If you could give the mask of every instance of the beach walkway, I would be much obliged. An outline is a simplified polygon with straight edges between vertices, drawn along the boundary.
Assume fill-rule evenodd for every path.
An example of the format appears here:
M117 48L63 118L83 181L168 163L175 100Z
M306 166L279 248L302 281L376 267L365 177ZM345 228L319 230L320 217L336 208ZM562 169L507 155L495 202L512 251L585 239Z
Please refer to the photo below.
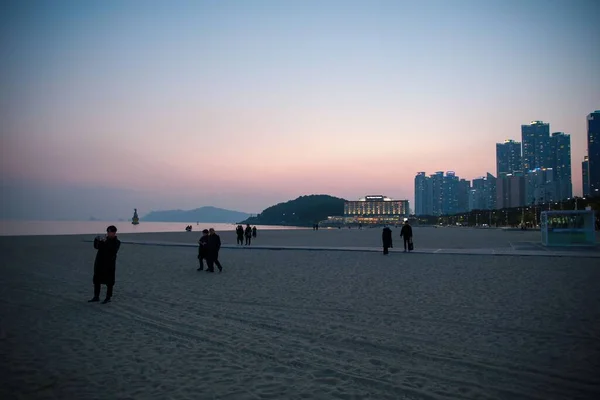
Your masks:
M432 248L416 249L410 254L470 255L509 256L565 257L578 258L600 258L600 250L597 246L587 247L557 248L549 248L534 242L518 242L512 244L511 247L493 248ZM224 244L221 248L247 251L256 250L266 250L281 251L290 250L297 251L301 250L310 251L333 251L356 252L367 252L382 253L382 247L311 246L269 245L253 245L249 246L231 245ZM198 247L195 243L160 241L120 240L124 244L142 245L151 246L184 247ZM390 253L403 253L403 247L389 249ZM90 242L90 240L84 240Z

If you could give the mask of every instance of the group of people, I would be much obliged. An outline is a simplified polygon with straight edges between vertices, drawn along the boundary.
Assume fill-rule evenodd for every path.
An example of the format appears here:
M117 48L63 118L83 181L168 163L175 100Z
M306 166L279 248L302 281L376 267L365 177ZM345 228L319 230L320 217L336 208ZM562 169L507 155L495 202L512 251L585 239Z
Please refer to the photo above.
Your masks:
M106 296L102 304L110 303L113 293L113 289L115 282L116 260L121 243L116 235L117 229L113 224L107 228L105 236L97 236L94 240L93 245L97 251L94 263L94 272L93 276L94 294L92 299L87 302L100 302L101 285L105 285L107 288ZM221 245L221 241L219 236L213 228L202 230L202 237L198 240L199 248L198 254L199 266L198 271L204 270L204 262L206 262L207 267L206 272L215 272L214 268L215 264L221 273L223 268L218 258Z
M117 229L113 224L107 228L105 236L97 236L94 240L94 247L97 251L94 266L93 284L94 288L94 297L87 302L98 302L100 299L101 285L107 285L107 292L103 304L110 303L115 282L116 259L121 243L116 235ZM204 270L204 262L206 262L206 272L214 273L215 264L221 273L223 268L218 258L221 245L220 237L213 228L202 230L202 236L198 242L198 254L199 266L198 271ZM250 246L251 238L257 237L257 228L248 225L244 228L239 224L236 228L237 244L243 244L246 238L245 244ZM400 232L404 242L404 252L413 250L413 237L412 228L406 220ZM385 226L382 234L383 248L383 254L387 255L393 246L391 229Z
M412 251L414 249L413 244L413 235L412 228L408 222L409 221L405 221L400 233L400 237L403 238L404 246L404 252ZM389 248L393 248L392 231L388 226L384 226L382 234L383 250L383 254L385 255L389 254Z
M251 245L251 239L257 237L257 229L255 225L252 229L248 223L245 228L241 224L236 227L237 245ZM243 242L245 238L245 243Z

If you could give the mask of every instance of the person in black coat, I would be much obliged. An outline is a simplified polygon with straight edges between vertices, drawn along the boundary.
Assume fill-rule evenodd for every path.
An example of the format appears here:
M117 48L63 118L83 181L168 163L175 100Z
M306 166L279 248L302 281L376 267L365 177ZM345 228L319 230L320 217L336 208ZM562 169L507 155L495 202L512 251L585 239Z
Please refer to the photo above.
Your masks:
M94 283L94 297L88 302L98 302L102 284L107 285L107 290L106 297L102 304L110 303L113 292L113 287L115 283L116 257L120 247L120 241L116 236L117 228L112 225L107 228L107 233L105 237L97 236L94 241L94 247L97 251L94 266L93 285Z
M383 254L386 255L389 253L389 248L392 247L392 232L390 228L386 226L383 230L382 234L383 250Z
M251 244L252 230L252 229L249 224L248 224L245 229L245 239L246 237L245 245L249 245Z
M413 238L412 228L408 222L409 221L405 221L404 225L401 230L400 236L403 238L404 242L404 252L410 251L412 250L410 245L412 244L412 236Z
M255 225L252 229L252 237L255 238L257 237L257 229Z
M200 271L203 270L203 260L206 260L207 264L207 269L208 267L208 260L207 256L208 248L207 250L209 232L206 228L202 232L202 237L198 240L199 245L198 252L199 268L196 270Z
M243 245L244 243L244 229L242 225L238 225L236 228L237 242L238 245Z
M214 229L210 227L208 236L207 247L207 272L214 272L214 265L216 264L219 269L219 272L222 272L222 266L218 259L218 255L221 245L221 241L219 235L217 235Z

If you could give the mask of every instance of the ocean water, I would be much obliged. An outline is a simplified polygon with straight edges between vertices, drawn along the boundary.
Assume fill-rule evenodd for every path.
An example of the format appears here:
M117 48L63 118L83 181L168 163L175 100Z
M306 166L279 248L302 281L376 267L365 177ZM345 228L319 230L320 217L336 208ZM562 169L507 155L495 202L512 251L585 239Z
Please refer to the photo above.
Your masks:
M188 224L179 222L146 222L140 221L140 225L134 225L129 221L14 221L0 221L0 236L46 235L92 234L104 234L108 225L114 225L118 228L118 233L139 233L162 232L182 232ZM217 232L222 231L234 230L236 225L225 223L207 223L199 222L198 224L190 222L194 231L199 231L213 227ZM305 229L305 228L274 226L266 226L257 225L258 230Z

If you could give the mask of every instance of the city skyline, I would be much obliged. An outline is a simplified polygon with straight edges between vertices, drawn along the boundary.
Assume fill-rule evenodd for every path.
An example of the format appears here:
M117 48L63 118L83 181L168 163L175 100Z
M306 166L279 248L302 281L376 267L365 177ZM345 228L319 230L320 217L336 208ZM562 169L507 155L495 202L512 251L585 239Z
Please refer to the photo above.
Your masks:
M57 217L128 217L132 210L191 209L207 204L256 214L271 205L306 194L323 193L354 200L365 193L385 193L396 199L407 199L414 205L414 175L419 171L453 171L470 180L496 171L495 143L508 139L520 140L520 126L536 119L550 124L550 132L567 132L571 140L573 195L582 195L581 161L586 154L587 131L586 116L600 107L600 54L593 51L600 29L594 18L600 11L600 4L592 1L557 2L477 1L372 2L338 1L275 2L249 1L144 3L140 2L7 2L1 18L0 53L6 61L0 69L2 135L1 180L3 217L51 214Z
M532 121L528 124L521 125L521 142L510 139L496 145L496 177L488 172L485 177L474 178L472 181L459 178L454 171L439 171L427 176L426 172L418 172L414 178L415 196L414 213L418 216L454 215L474 210L493 210L564 201L573 198L571 136L563 132L550 132L550 124L543 121ZM600 133L600 129L595 125L596 113L592 113L587 117L588 125L588 153L596 154L595 143L599 141L595 135ZM585 161L582 165L582 171L589 171ZM586 182L590 181L584 173L581 181ZM587 187L584 187L583 193L588 193Z

